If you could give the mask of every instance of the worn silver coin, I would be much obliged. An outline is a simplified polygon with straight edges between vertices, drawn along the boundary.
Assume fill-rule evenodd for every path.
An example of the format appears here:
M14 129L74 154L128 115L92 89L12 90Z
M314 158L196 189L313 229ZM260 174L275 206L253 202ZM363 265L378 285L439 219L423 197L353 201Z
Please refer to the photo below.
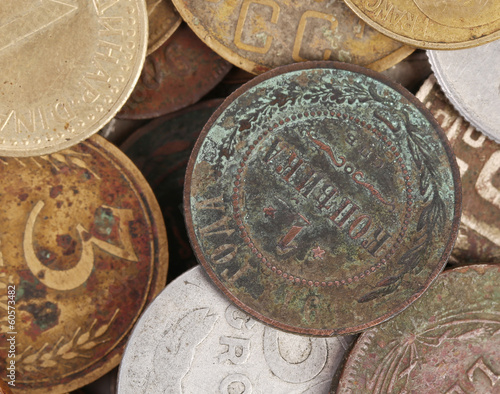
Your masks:
M200 266L187 272L168 285L150 306L138 322L128 343L120 368L118 379L118 393L255 393L328 393L334 375L343 358L345 351L353 341L354 336L322 338L308 337L282 332L258 322L229 302L213 285Z
M453 51L427 51L432 68L441 87L449 100L460 113L466 119L478 130L497 142L500 142L500 39L491 43L473 48Z

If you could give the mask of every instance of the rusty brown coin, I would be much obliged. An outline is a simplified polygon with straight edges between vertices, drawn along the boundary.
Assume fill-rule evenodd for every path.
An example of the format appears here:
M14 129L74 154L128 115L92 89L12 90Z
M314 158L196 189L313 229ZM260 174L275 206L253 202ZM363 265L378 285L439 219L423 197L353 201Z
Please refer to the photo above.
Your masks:
M0 197L0 311L0 370L5 371L11 360L15 362L15 389L23 392L58 393L76 389L98 378L118 364L130 331L139 315L165 284L168 256L165 231L158 205L148 185L140 173L125 155L101 137L96 136L69 149L37 158L25 159L1 158L0 165L3 191Z
M190 154L197 139L203 127L218 106L223 102L221 98L200 103L172 114L166 115L154 120L145 126L139 129L124 142L121 148L141 171L151 186L159 202L170 238L170 245L169 254L171 263L168 276L170 281L181 274L189 268L194 267L197 263L188 239L182 208L184 177Z
M500 266L476 265L444 272L423 297L394 319L379 327L369 330L361 335L349 356L337 393L457 393L500 393L500 293L497 286L500 281Z
M12 394L12 392L9 386L3 379L5 379L5 377L3 375L2 378L0 380L0 394ZM10 383L15 385L15 381L14 383ZM12 382L10 379L8 380L11 382Z
M148 45L147 54L150 54L156 50L172 35L182 22L180 15L177 12L171 0L146 0L148 14L149 28Z
M433 114L446 133L456 155L462 178L463 197L463 209L459 234L452 254L454 261L462 264L479 262L497 262L500 255L500 230L498 224L500 220L500 178L498 172L500 165L500 145L490 140L472 126L458 113L447 99L437 83L435 77L431 76L420 89L417 96Z
M188 106L196 102L219 83L231 68L230 64L220 57L197 38L187 25L181 25L171 38L156 51L147 57L140 79L128 101L118 114L117 117L124 119L144 119L157 117Z
M285 330L316 335L346 334L362 330L384 321L401 311L422 294L443 268L456 238L460 215L461 188L455 159L445 136L432 116L413 95L375 72L344 63L313 62L282 67L253 79L229 97L207 123L194 149L187 171L185 194L185 208L189 234L197 256L217 285L238 305L261 320Z
M235 65L253 74L259 74L279 66L307 60L337 60L362 65L378 71L388 69L415 50L381 34L364 23L342 1L314 0L287 1L283 0L239 0L230 2L217 0L172 0L183 18L200 38L217 53Z

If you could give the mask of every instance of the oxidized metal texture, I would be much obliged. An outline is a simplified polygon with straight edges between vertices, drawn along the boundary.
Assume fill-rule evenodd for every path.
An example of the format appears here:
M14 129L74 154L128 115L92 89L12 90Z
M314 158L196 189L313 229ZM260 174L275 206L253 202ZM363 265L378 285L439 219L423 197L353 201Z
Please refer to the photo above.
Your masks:
M125 155L101 137L95 136L69 149L37 158L1 158L0 165L3 192L0 197L0 311L0 370L4 371L8 361L6 343L11 322L7 318L7 286L15 286L15 341L16 389L23 392L58 393L78 388L98 378L118 364L130 331L146 304L152 300L165 285L168 257L165 230L159 209L151 190L140 173Z
M126 101L138 79L145 59L147 34L147 15L144 0L117 0L109 1L67 0L63 1L49 0L1 0L0 5L0 67L2 74L0 81L0 156L31 156L51 153L70 147L94 134L113 117Z
M482 46L460 51L428 51L429 60L438 82L448 98L455 107L475 128L494 140L500 143L500 73L499 69L500 57L500 40Z
M172 35L182 22L180 15L177 12L171 0L146 0L148 14L149 28L147 56L156 50Z
M439 87L434 76L430 76L416 95L431 112L446 133L456 155L462 179L463 200L461 221L458 238L451 256L460 264L473 264L479 261L492 263L497 262L500 255L500 230L498 224L500 220L500 178L499 174L500 164L500 145L488 139L462 118L449 102Z
M0 394L12 394L12 392L8 384L2 380L5 377L2 377L2 379L0 379Z
M401 311L422 294L443 268L456 238L460 216L461 187L456 162L445 136L432 116L414 96L374 72L345 63L313 62L283 67L253 79L228 98L207 123L195 147L188 167L185 188L185 208L189 234L197 256L217 285L237 304L257 318L285 330L316 335L327 335L357 332L384 321Z
M444 272L425 294L405 311L389 322L362 334L350 354L339 385L338 393L455 393L500 393L500 287L500 266L476 265Z
M165 44L152 54L147 57L141 77L130 98L116 117L126 119L144 119L157 117L188 106L196 102L219 83L231 68L231 64L220 57L202 42L196 36L186 25L182 25Z
M138 322L129 341L120 367L118 383L118 393L187 393L191 394L206 393L271 393L276 394L305 393L328 394L331 381L346 350L353 341L353 336L326 338L313 338L285 333L256 321L228 301L209 280L199 265L184 274L173 282L157 297Z
M406 44L425 49L458 49L472 47L484 44L500 38L500 2L496 0L355 0L344 0L347 5L363 20L374 28L387 36Z
M170 239L169 257L172 262L169 268L168 277L169 281L198 264L190 245L186 229L182 207L184 179L188 160L195 143L203 127L218 106L223 102L221 98L200 103L175 113L156 119L138 130L127 139L121 148L137 166L150 184L160 205Z
M383 35L366 25L341 1L319 0L238 0L234 1L200 0L172 0L183 18L200 38L216 52L235 65L253 74L259 74L279 66L307 60L337 60L362 65L378 71L385 70L409 55L415 49L406 46Z

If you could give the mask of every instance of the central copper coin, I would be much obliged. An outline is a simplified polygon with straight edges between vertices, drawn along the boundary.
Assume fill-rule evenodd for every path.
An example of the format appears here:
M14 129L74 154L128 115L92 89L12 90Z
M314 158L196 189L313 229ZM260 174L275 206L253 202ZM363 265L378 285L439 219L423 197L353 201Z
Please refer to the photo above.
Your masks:
M446 138L433 118L413 96L375 73L355 66L329 62L316 62L283 67L253 80L228 98L209 121L196 145L188 168L185 195L186 216L192 242L198 257L214 281L239 306L263 321L285 330L316 335L348 334L362 330L386 320L405 308L422 294L443 268L457 235L461 199L458 169Z

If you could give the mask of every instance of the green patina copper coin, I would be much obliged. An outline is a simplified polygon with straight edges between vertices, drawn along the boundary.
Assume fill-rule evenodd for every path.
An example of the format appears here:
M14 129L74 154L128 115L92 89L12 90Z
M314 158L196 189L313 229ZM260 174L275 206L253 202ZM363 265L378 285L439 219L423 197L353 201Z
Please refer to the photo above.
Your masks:
M362 334L350 354L344 369L337 393L346 394L363 393L445 393L454 394L477 393L500 393L500 289L498 285L500 278L500 266L476 265L444 272L426 294L401 314L382 326L371 329Z
M443 269L456 237L460 218L461 190L457 164L444 134L430 113L407 91L374 72L355 66L332 62L313 62L282 67L254 79L230 96L214 114L205 127L194 149L187 171L185 193L185 210L189 234L196 254L214 282L239 306L262 321L288 331L316 335L346 334L360 331L386 320L403 310L420 296Z

